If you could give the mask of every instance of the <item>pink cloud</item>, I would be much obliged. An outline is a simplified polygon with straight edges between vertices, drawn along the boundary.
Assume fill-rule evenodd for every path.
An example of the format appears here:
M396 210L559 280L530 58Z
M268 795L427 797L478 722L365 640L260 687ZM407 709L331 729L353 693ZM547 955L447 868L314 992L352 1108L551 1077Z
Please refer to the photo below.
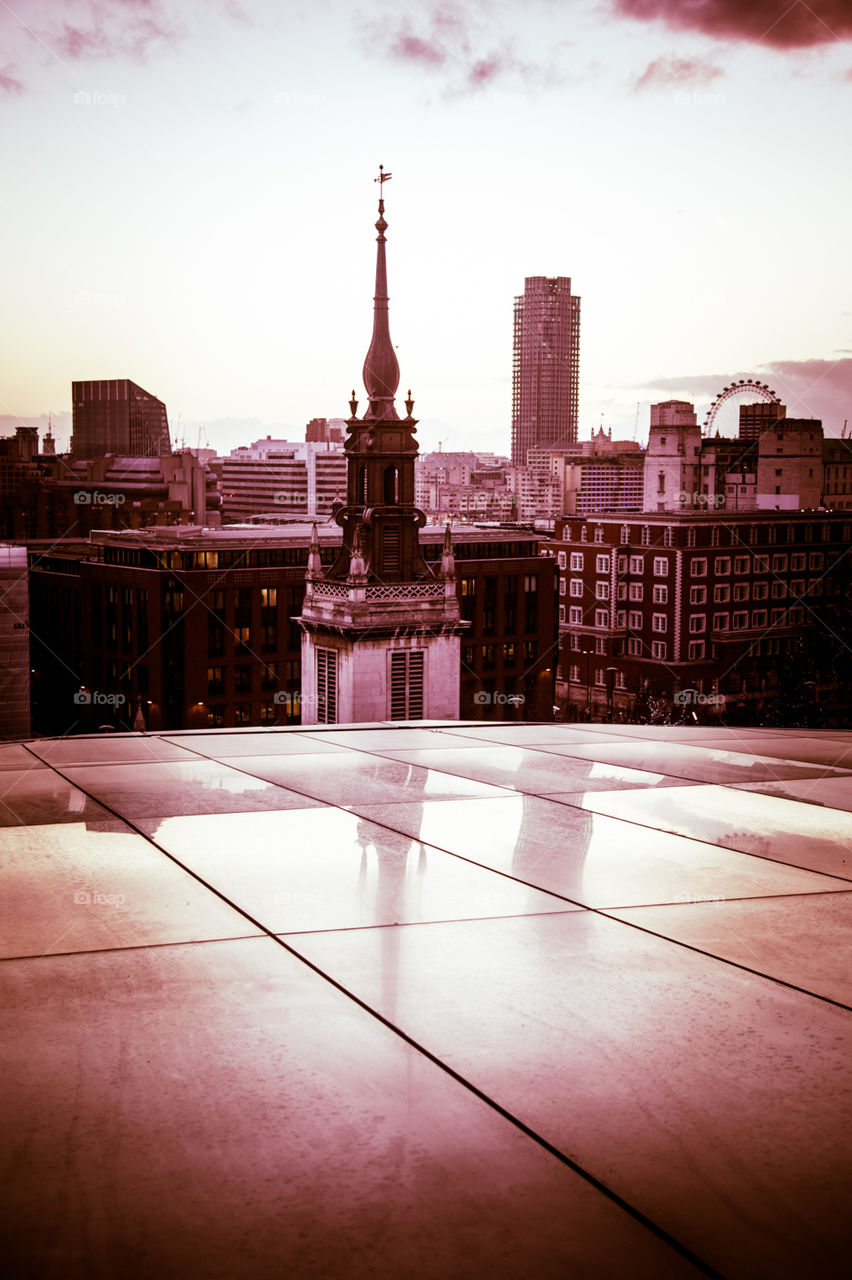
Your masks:
M800 0L754 0L691 0L687 4L682 0L614 0L614 10L622 16L644 22L659 21L671 30L681 32L694 31L717 40L750 41L783 50L800 49L842 41L852 35L852 0L814 0L810 5Z
M672 56L662 56L650 62L634 85L636 92L651 88L665 87L687 83L708 83L724 74L722 68L695 58L680 58Z
M11 95L23 93L24 83L13 73L14 69L10 64L0 70L0 92Z

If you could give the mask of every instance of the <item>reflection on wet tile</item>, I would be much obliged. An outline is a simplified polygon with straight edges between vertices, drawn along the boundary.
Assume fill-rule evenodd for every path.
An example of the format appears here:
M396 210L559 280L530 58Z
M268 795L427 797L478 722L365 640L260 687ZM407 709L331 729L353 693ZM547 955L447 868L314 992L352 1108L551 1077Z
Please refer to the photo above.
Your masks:
M209 825L188 817L162 821L155 833L159 844L272 932L404 924L412 922L573 909L569 904L339 809L306 809L275 816L274 837L265 839L253 821L243 834L241 821L231 821L227 838L220 841Z
M473 742L461 750L440 749L381 752L387 758L440 770L534 795L571 788L587 790L679 784L679 780L668 778L663 774L571 757L548 751L507 746L487 745Z
M314 726L300 735L304 740L335 744L339 748L354 749L365 751L401 749L408 750L446 746L464 746L469 740L457 736L454 731L448 732L441 728L414 727L410 728L400 725L394 728L386 727L369 729L358 727L321 730Z
M556 743L593 742L597 740L595 732L585 727L570 726L559 724L538 724L497 722L485 725L460 721L454 733L467 738L486 742L507 743L517 746L529 746L540 743Z
M46 766L39 758L31 753L27 748L20 744L14 743L10 744L0 744L0 771L10 770L23 771L34 769L42 769Z
M161 816L288 808L313 803L308 799L287 791L236 768L214 761L198 759L189 763L169 762L150 764L115 765L108 769L66 766L68 776L124 817Z
M10 1275L57 1273L78 1280L93 1274L93 1256L120 1258L128 1276L221 1276L242 1280L272 1273L314 1280L349 1277L577 1276L628 1274L636 1280L676 1280L696 1274L672 1249L490 1107L273 941L256 940L0 965L0 1009L17 1011L13 1036L6 1026L5 1137L0 1162L5 1191L4 1265Z
M292 731L280 732L265 731L261 732L209 732L202 734L173 736L171 740L185 749L204 757L220 759L244 756L264 755L275 756L340 753L344 749L319 737L311 737L306 733Z
M776 755L795 761L806 761L817 764L823 764L842 769L852 769L852 743L848 734L844 740L828 735L821 737L804 736L798 733L786 735L766 731L766 736L760 738L759 749L763 755ZM731 750L749 751L754 749L747 741L736 747L732 745Z
M842 812L732 788L698 785L686 788L669 789L664 793L627 791L589 793L583 799L584 808L622 818L659 830L691 835L696 838L826 874L849 878L852 873L852 816Z
M780 781L767 781L749 784L737 784L734 789L761 793L847 811L852 811L852 774L848 775L826 776L806 781L784 780Z
M852 892L730 902L713 900L697 904L634 908L612 912L618 918L827 998L848 1004L852 1003L852 975L850 971L848 942L852 925Z
M354 811L377 822L392 824L396 830L587 906L595 907L697 900L710 896L738 898L763 894L805 893L847 888L847 882L743 855L710 843L684 839L542 799L517 797L497 800L465 800L414 805L358 805Z
M0 827L28 824L33 825L102 820L110 816L100 805L51 769L41 767L22 771L8 769L0 772Z
M567 756L652 771L701 782L732 783L784 778L811 778L826 775L826 767L801 762L731 751L717 746L694 746L684 743L673 744L638 742L629 743L547 747L546 753Z
M726 1277L755 1274L747 1260L759 1258L762 1275L793 1277L826 1270L846 1249L848 1138L852 1107L847 1081L852 1038L846 1012L591 912L402 929L392 970L373 931L303 935L292 940L295 949L395 1023L565 1153L606 1182Z
M116 821L97 827L71 824L5 829L0 833L0 952L4 956L32 956L79 951L159 945L172 942L248 935L257 931L245 919L135 833Z
M504 795L502 789L442 772L365 754L344 752L318 760L311 756L293 756L275 760L268 757L243 757L239 766L255 775L328 803L344 806L381 801L388 804L420 798L431 799Z
M59 739L37 739L30 744L32 750L46 762L59 768L69 764L105 764L139 762L149 762L190 759L187 753L175 744L155 735L127 734L102 734L86 737L71 737Z

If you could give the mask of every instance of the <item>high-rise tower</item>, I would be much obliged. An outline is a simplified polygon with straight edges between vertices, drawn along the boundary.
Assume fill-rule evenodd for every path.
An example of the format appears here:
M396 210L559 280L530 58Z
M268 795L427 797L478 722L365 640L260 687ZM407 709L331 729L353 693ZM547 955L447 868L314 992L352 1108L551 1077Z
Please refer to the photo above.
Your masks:
M572 294L570 277L527 277L523 295L515 297L512 420L512 461L514 465L527 465L527 453L530 448L568 445L577 442L580 311L580 298Z
M155 456L171 452L166 406L163 402L128 379L72 382L73 425L71 446L74 457L81 459L96 459L110 454L120 456Z
M357 417L358 404L353 390L344 448L347 456L347 500L334 517L343 530L343 545L334 563L323 572L315 530L306 575L306 591L300 623L302 630L301 723L350 723L390 719L457 718L459 713L460 635L468 624L460 620L452 550L448 528L439 575L435 577L422 556L418 536L426 517L414 504L416 441L411 392L405 402L406 416L401 419L394 404L400 371L389 333L383 183L391 177L380 169L378 236L373 332L362 374L369 402L362 418Z

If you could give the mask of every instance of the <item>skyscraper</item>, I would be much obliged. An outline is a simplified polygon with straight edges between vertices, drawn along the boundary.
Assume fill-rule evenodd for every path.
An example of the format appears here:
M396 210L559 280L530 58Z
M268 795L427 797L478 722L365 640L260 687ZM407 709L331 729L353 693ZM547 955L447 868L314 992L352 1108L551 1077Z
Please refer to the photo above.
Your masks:
M108 454L127 457L154 456L171 452L166 406L163 402L128 379L77 381L72 383L73 424L72 451L75 458L91 460Z
M515 297L512 422L512 462L516 465L527 465L527 452L530 448L573 444L577 441L580 298L572 294L570 277L527 277L523 296Z

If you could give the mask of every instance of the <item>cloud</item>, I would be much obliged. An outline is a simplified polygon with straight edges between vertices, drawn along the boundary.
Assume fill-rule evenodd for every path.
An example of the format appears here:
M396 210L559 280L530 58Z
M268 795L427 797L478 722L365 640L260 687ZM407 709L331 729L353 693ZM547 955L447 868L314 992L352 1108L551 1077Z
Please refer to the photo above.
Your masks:
M496 22L488 4L478 7L433 2L404 13L386 11L362 23L359 32L360 43L368 51L394 61L413 65L422 70L441 71L454 93L474 91L505 77L513 76L527 83L552 84L555 77L552 67L521 60L514 51L510 40L494 41Z
M0 70L0 92L11 95L23 93L24 88L24 83L14 74L15 68L10 64L8 64Z
M672 55L664 55L653 60L645 69L634 85L634 91L641 91L652 88L665 87L687 83L706 84L724 74L722 68L697 58L679 58Z
M769 362L750 370L731 373L687 375L660 378L646 385L648 389L661 393L709 401L726 386L741 379L756 378L767 383L786 406L788 417L814 417L822 420L826 434L838 434L845 418L852 422L852 357L845 356L837 359L782 360Z
M842 41L852 35L852 0L815 0L812 6L799 0L750 0L744 5L741 0L641 0L613 0L614 10L621 16L641 22L659 21L670 30L680 32L696 32L714 39L761 43L780 50L803 49Z
M0 5L0 32L5 48L14 48L19 62L28 63L38 57L53 68L100 59L140 62L161 48L177 46L187 36L186 19L194 6L169 4L169 0L28 0L26 7ZM218 8L229 21L245 23L248 19L236 0L210 0L208 7ZM26 87L16 68L8 66L0 73L0 91L19 93Z

